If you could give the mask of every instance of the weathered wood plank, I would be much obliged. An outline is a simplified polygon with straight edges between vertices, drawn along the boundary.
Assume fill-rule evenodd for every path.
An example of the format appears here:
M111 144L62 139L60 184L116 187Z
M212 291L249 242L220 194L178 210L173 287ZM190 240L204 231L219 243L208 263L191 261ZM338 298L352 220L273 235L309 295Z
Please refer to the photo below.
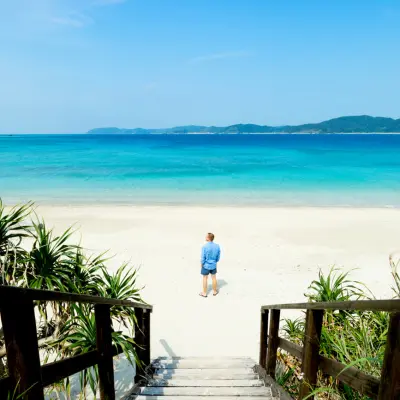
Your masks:
M254 361L243 361L245 362L231 360L233 361L220 362L216 361L209 360L200 361L182 359L178 361L168 360L164 360L153 362L152 367L158 369L225 369L250 368L254 367L255 363Z
M280 310L276 309L272 309L270 313L270 319L268 341L268 348L266 366L266 370L268 375L275 379L275 373L277 357L277 352L279 344L279 330L280 314Z
M266 387L196 387L143 387L140 395L149 396L266 396L271 395L271 389Z
M46 364L41 367L42 379L43 387L48 386L58 381L97 364L98 354L96 350L90 352L68 358L51 363ZM10 378L6 378L0 379L0 399L6 398L8 391L11 391ZM114 356L122 353L121 348L113 347L113 354Z
M258 379L221 379L217 380L213 379L205 380L200 377L196 379L152 379L148 381L147 386L158 387L260 387L264 384Z
M155 379L184 380L198 379L207 380L225 380L248 379L258 379L257 375L253 372L245 373L230 373L234 370L221 370L217 369L211 370L200 370L200 372L192 373L187 373L190 371L197 371L193 369L176 370L168 369L161 372L156 371L153 376Z
M97 364L98 358L98 354L96 350L83 354L79 355L62 360L47 364L42 367L42 376L43 386L47 386L53 383L72 375Z
M140 395L131 398L137 400L177 400L177 397L173 396L164 395L160 396L154 396ZM238 399L238 396L229 396L224 395L220 396L212 396L212 400L254 400L254 396L240 395L240 399ZM189 396L179 396L179 400L211 400L209 395L205 396L195 396L197 397ZM268 395L262 398L265 400L273 400L272 395ZM281 398L283 400L287 400L282 398Z
M110 305L106 304L96 304L95 307L96 333L96 340L98 356L98 368L99 376L100 398L102 400L115 400L114 376L113 361L112 330L112 325L110 313Z
M354 367L348 367L344 364L332 359L329 359L323 356L319 356L319 369L325 373L348 385L362 394L366 395L373 399L377 397L379 386L379 380L372 376L364 373L360 370ZM296 357L302 360L303 347L282 338L280 338L279 347Z
M260 339L259 360L259 365L264 368L266 367L267 346L268 330L268 323L269 311L267 310L262 310L261 313Z
M154 362L161 361L166 361L170 360L175 361L185 360L196 361L196 362L200 361L225 362L230 361L234 361L253 362L254 360L250 357L226 357L222 356L210 357L200 357L202 356L196 357L168 357L162 356L164 357L157 357L154 361L153 359Z
M143 361L145 357L144 353L145 351L145 340L144 313L144 309L135 309L136 322L135 331L135 335L134 339L136 344L136 350L137 356L141 363L140 365L136 365L136 374L134 378L135 383L137 383L141 380L143 372L145 368Z
M265 369L258 365L254 366L254 370L263 381L266 386L270 386L271 390L272 396L281 400L292 400L292 397L287 393L285 389L281 386L271 377L267 374Z
M323 310L307 310L303 352L302 363L303 381L300 388L299 399L302 399L308 396L311 392L316 384L319 361L320 338L322 326L323 314Z
M393 313L390 318L387 340L381 377L380 391L378 396L379 400L394 399L400 399L400 313Z
M17 287L0 285L0 305L9 303L10 301L14 304L26 301L31 301L35 300L42 301L55 301L70 302L83 303L100 304L117 305L152 310L152 306L147 304L133 302L125 300L111 299L98 296L85 295L36 289L29 289Z
M40 361L33 301L25 301L16 303L10 298L7 303L1 303L1 317L7 354L7 358L9 373L9 383L12 393L16 389L16 394L20 394L24 393L24 400L40 400L44 398Z
M151 364L151 340L150 342L151 334L151 312L148 310L144 310L143 315L143 326L144 342L143 357L142 361L145 369Z
M302 359L303 349L303 347L280 337L279 340L279 347L286 351L292 355L300 359Z
M385 311L389 312L400 311L400 299L390 299L388 300L365 300L351 301L329 302L319 302L315 303L311 302L307 303L280 304L272 305L266 305L261 307L262 310L281 309L291 309L314 310L349 310L372 311Z
M319 361L319 368L326 374L330 375L361 393L373 399L377 398L379 387L379 380L372 376L366 374L354 367L349 367L335 360L320 356Z

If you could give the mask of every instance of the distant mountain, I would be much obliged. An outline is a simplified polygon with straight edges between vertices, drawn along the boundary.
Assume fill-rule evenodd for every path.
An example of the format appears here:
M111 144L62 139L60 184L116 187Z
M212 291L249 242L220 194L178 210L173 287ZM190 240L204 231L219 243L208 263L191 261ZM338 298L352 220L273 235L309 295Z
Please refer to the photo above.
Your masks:
M98 128L88 131L89 134L189 134L198 133L221 134L241 134L264 133L400 133L400 119L396 119L381 117L373 117L366 115L360 116L346 116L333 119L318 123L314 123L294 126L289 125L276 127L251 124L239 124L223 127L193 125L159 129L145 129L141 128L127 129L123 129L112 127Z

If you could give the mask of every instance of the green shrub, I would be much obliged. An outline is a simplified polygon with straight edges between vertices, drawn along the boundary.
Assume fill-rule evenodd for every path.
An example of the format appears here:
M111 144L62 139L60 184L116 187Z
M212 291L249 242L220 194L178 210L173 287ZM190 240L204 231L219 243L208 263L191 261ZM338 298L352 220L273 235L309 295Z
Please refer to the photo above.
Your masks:
M137 284L137 270L126 262L113 273L109 272L106 266L108 260L103 253L99 255L88 255L81 246L72 242L74 230L70 228L58 235L33 213L33 202L11 208L8 213L0 198L0 254L1 284L82 294L87 294L132 301L141 302L140 289ZM38 330L46 360L51 356L57 358L81 354L96 349L96 330L93 306L85 304L78 305L69 303L53 302L49 304L37 302L36 306L41 316L39 323ZM140 364L135 348L134 337L136 319L133 308L119 306L110 308L113 326L124 326L129 334L113 329L112 334L113 344L122 349L129 362ZM88 384L95 394L98 378L97 368L92 368L81 372L82 389ZM69 379L54 385L69 390ZM0 335L0 346L4 346L4 339ZM2 367L4 359L0 361ZM16 398L14 394L9 394Z
M389 320L389 314L384 312L331 311L327 310L324 314L320 343L320 355L340 361L347 366L356 366L365 372L379 378L383 360ZM305 296L312 302L366 300L374 297L364 284L350 279L348 272L343 273L333 267L326 276L321 270L317 280L312 281ZM318 396L325 392L325 397L320 398L367 399L346 385L340 384L332 378L319 373L318 386L322 386L313 393ZM304 317L293 320L285 318L282 330L284 335L290 340L296 343L302 343L304 335ZM289 355L281 352L279 356L280 361L288 370L300 371L300 361ZM393 290L395 297L400 297L400 279L397 270L399 263L395 263L390 256L390 264L394 281ZM298 373L285 380L284 385L291 394L297 394L300 383L300 374Z

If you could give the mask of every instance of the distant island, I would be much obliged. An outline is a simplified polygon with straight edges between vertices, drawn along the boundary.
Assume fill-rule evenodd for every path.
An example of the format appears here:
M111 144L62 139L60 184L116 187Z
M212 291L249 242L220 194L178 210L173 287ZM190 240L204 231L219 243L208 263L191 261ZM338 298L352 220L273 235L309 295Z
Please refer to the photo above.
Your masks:
M300 125L271 126L251 124L237 124L223 127L190 125L186 126L180 126L171 128L153 129L136 128L130 129L112 127L96 128L87 132L90 134L197 134L251 134L274 133L313 133L317 134L322 133L400 133L400 119L395 119L383 117L374 117L366 115L360 116L345 116L317 123L312 123Z

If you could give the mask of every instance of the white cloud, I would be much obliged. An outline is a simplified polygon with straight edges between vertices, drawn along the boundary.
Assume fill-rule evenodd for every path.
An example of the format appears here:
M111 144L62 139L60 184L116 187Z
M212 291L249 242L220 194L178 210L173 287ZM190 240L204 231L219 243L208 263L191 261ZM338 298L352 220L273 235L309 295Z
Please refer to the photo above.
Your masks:
M92 18L84 14L78 13L72 13L68 15L60 17L52 17L50 18L51 22L55 23L56 24L74 27L78 28L83 27L90 24L94 22Z
M189 60L190 63L198 63L216 60L220 60L232 58L240 58L247 57L251 55L249 52L241 51L238 51L234 52L224 52L212 54L201 56L196 57Z
M66 15L54 17L51 18L51 22L63 25L74 27L83 27L88 25L94 22L93 18L89 14L92 9L98 7L121 4L127 0L82 0L79 2L75 2L75 7L73 11ZM63 4L74 4L74 2L67 2Z
M95 22L96 13L101 11L102 7L109 7L121 5L129 0L11 0L4 3L0 0L0 30L8 30L9 25L15 28L16 24L22 28L19 30L32 31L43 31L48 26L56 24L62 26L73 28L82 28Z

